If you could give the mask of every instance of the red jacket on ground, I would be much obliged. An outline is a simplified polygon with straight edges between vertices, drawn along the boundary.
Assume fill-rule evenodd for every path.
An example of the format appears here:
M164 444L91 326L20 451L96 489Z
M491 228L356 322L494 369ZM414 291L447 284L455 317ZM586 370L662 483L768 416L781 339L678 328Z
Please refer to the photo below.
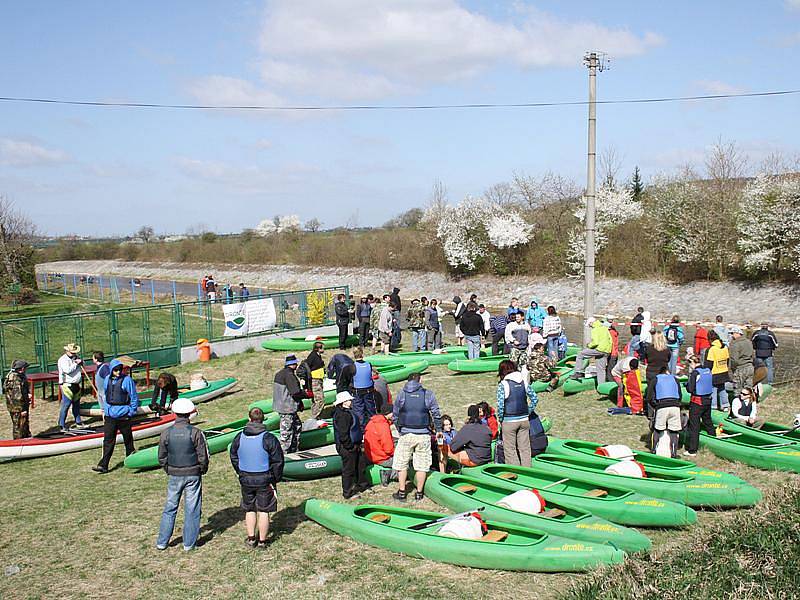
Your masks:
M367 458L372 464L378 464L383 462L392 457L394 453L394 441L391 434L391 430L389 422L385 416L379 414L371 417L365 428L364 437L364 451Z

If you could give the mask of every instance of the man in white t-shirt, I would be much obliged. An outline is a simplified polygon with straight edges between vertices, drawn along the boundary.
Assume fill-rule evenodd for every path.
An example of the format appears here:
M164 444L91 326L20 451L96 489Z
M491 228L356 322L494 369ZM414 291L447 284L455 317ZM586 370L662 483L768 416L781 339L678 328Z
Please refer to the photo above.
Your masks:
M61 394L61 403L58 424L62 431L66 431L66 417L71 406L76 428L83 425L79 410L80 406L82 373L82 366L83 362L80 356L81 347L74 343L70 343L64 347L65 353L57 361L58 373L58 378Z

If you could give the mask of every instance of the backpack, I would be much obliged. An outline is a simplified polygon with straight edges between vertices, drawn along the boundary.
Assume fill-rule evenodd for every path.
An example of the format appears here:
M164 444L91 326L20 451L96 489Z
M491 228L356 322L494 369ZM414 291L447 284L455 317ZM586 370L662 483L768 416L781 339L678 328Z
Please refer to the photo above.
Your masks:
M678 343L679 338L678 334L678 330L676 326L670 325L667 329L665 333L665 337L668 344L674 344Z

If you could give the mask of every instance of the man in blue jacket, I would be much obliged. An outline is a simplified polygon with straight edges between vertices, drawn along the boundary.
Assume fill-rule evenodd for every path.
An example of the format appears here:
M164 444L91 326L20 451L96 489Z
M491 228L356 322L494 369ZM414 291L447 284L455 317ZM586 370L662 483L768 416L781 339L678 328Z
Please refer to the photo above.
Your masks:
M92 469L99 473L107 473L109 464L116 442L117 433L122 434L127 456L135 451L133 442L131 418L135 415L139 406L139 400L135 383L130 376L130 369L119 360L115 358L110 364L110 373L105 382L105 390L103 455L99 463Z
M669 349L671 353L669 364L669 372L672 376L677 374L677 365L681 347L685 339L685 333L680 323L680 319L678 315L673 315L671 322L664 327L663 332Z

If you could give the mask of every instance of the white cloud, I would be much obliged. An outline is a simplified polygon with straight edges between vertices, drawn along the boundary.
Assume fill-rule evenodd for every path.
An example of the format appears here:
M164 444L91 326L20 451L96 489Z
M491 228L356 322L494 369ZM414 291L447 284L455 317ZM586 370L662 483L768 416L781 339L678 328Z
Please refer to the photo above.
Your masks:
M788 10L800 10L800 0L785 0L784 4Z
M308 176L318 174L319 170L311 166L302 164L292 164L284 165L278 168L271 168L255 165L246 165L234 164L221 161L195 159L187 157L179 157L174 160L180 172L194 181L201 181L207 184L223 186L226 192L242 194L271 194L277 189L290 185L303 184Z
M720 80L701 80L694 82L694 85L706 94L711 95L739 94L747 92L747 88L740 87Z
M600 49L617 58L639 55L664 42L661 36L653 32L635 33L624 27L611 27L587 21L568 21L532 8L521 8L504 20L496 20L460 5L456 0L272 0L267 3L259 44L261 55L255 58L260 78L258 85L239 79L216 76L195 83L192 90L203 102L230 96L250 105L262 97L274 104L279 95L291 94L332 100L373 99L404 93L412 93L427 86L467 79L498 65L529 69L559 66L578 66L586 49Z
M284 103L281 97L267 90L259 89L252 83L243 79L219 75L211 75L194 80L189 86L189 90L201 103L213 105L240 106L278 106Z
M0 138L0 165L15 167L24 167L45 166L62 163L68 160L67 154L60 150L49 149L34 141L8 138Z

